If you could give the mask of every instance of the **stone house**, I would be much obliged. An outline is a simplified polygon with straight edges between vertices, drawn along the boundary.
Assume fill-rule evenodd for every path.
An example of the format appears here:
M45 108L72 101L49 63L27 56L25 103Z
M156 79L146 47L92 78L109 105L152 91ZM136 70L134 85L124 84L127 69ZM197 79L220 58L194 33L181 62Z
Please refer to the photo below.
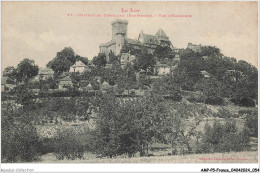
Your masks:
M71 66L69 72L76 72L83 73L83 72L91 70L90 68L81 61L77 61L74 65Z
M62 79L60 81L58 85L58 87L60 90L65 89L79 85L78 84L78 82L74 79L71 77L67 76Z
M48 68L42 68L44 69L40 69L38 73L39 79L40 80L46 80L52 78L53 78L54 72L52 69Z

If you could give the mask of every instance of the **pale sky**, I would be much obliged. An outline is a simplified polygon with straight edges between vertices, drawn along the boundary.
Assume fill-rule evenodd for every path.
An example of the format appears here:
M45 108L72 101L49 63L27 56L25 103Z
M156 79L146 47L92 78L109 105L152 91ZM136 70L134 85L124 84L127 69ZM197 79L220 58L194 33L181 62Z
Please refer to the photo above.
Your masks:
M111 21L119 18L128 20L128 38L137 39L138 35L142 29L145 34L155 34L159 28L162 28L172 43L174 47L181 48L186 48L188 42L198 44L215 46L219 48L224 55L238 59L247 61L257 67L258 47L257 42L258 38L257 31L257 2L2 2L2 52L1 54L2 70L8 66L16 66L22 59L26 58L33 59L38 66L44 67L49 61L55 57L57 52L61 51L65 47L71 46L78 55L92 59L99 51L99 44L107 42L111 40ZM154 17L104 17L104 14L143 14L152 14ZM192 18L171 18L173 17L160 18L158 14L166 14L167 16L173 14L182 14L192 15ZM68 12L74 15L80 14L101 14L101 17L88 17L68 16ZM130 8L140 10L140 12L121 12L122 8L130 10Z

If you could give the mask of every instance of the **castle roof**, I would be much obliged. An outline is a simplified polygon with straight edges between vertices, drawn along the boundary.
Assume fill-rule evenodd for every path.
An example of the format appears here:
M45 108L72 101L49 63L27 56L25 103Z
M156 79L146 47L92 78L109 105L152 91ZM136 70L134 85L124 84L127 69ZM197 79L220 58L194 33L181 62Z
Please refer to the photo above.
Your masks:
M144 43L150 44L154 44L158 45L159 43L159 41L157 37L158 36L146 34L143 34Z
M126 43L131 44L141 45L141 42L138 40L136 40L127 38L125 39Z
M160 37L164 37L168 38L164 31L160 28L155 35L156 35Z
M116 23L121 23L128 24L128 21L126 20L118 19L111 22L112 25Z

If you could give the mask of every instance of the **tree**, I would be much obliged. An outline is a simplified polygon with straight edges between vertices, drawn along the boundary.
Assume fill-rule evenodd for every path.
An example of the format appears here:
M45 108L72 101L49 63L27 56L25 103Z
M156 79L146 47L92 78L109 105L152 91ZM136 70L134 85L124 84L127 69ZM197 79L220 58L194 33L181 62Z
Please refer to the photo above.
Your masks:
M215 104L219 105L223 104L223 98L221 96L223 95L222 92L223 91L221 83L215 78L211 78L207 79L205 78L201 80L201 82L196 85L199 90L202 91L204 103L213 104L213 105Z
M170 47L165 46L167 47L165 47L160 46L156 47L156 48L154 52L154 54L159 60L168 59L173 59L175 56L175 52L174 54Z
M79 61L83 62L85 65L88 65L88 58L77 55L76 56L76 60Z
M171 74L170 75L164 76L155 82L154 81L152 91L157 94L162 95L169 95L172 99L177 101L181 101L182 97L180 93L181 86L177 78Z
M150 87L151 83L151 80L149 76L145 74L140 74L138 81L140 85L140 87L143 89L146 85L146 87Z
M214 46L215 47L209 46L203 46L200 53L202 57L203 56L207 56L216 57L222 56L222 55L219 48L218 48Z
M190 90L194 90L194 87L197 82L201 79L201 71L204 70L205 64L204 66L204 62L202 58L198 53L194 53L191 49L185 49L180 52L180 61L179 66L178 64L179 69L185 69L187 76L185 83L185 84L183 87L183 89Z
M126 154L130 157L139 151L142 156L149 154L149 149L151 144L156 141L165 142L166 125L167 121L165 121L167 115L167 111L164 105L162 98L154 95L148 95L144 98L138 99L133 100L135 101L127 100L120 100L116 98L113 92L108 92L100 98L99 112L98 116L96 120L96 124L97 124L94 135L96 153L100 154L102 157L107 156L112 157L117 155Z
M115 56L115 55L111 50L108 56L109 56L109 63L113 65L113 66L117 66L120 65L119 57L117 56Z
M121 74L121 75L118 76L117 83L119 88L123 88L127 90L129 95L129 91L132 89L137 87L137 83L136 76L133 66L129 63L128 63L123 70Z
M16 71L17 69L17 81L21 82L22 81L26 82L27 83L29 79L37 75L39 70L39 68L36 64L35 66L34 60L26 59L22 60L18 65Z
M1 116L1 138L2 152L1 154L2 162L10 163L11 162L18 162L16 161L23 162L30 162L37 158L37 157L41 151L40 152L41 147L41 143L38 137L37 133L36 128L29 123L20 122L18 123L14 123L14 116L17 116L14 112L15 107L5 103L2 103Z
M141 54L137 56L136 57L134 61L134 66L135 70L139 70L137 71L143 70L148 71L148 69L153 69L156 63L155 59L153 55L148 53L146 50L143 50Z
M12 92L13 92L16 97L14 98L16 98L16 102L25 106L30 106L32 102L33 97L33 93L29 90L29 88L27 84L24 84L16 86ZM26 110L26 107L25 108Z
M3 72L3 76L9 77L10 79L15 80L17 75L17 69L16 68L12 66L9 66L5 68Z
M124 45L121 50L120 53L121 56L123 52L124 53L130 53L132 55L137 56L141 54L142 53L142 49L144 48L137 48L133 45L129 44L124 44Z
M51 68L53 69L55 73L60 73L69 71L70 67L71 66L76 62L77 58L74 51L71 47L65 47L63 50L57 53L56 57L52 60L48 62L47 67Z
M94 65L98 66L99 67L105 67L107 63L106 56L105 54L101 53L99 53L98 56L93 57L93 61L92 59Z

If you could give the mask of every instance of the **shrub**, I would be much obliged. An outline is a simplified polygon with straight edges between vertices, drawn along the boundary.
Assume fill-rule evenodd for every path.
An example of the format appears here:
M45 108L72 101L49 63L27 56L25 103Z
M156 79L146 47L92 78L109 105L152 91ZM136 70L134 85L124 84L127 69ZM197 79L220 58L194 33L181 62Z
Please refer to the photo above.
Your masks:
M32 125L12 125L14 126L2 130L2 142L1 140L2 146L2 159L6 161L7 162L29 162L37 159L38 156L40 152L41 146L41 144L38 138L36 130Z
M204 101L202 97L203 96L197 95L193 95L195 94L191 95L186 99L190 102L194 102L203 103Z
M250 107L255 107L255 101L253 99L249 98L244 98L240 99L231 99L231 101L237 105L241 106Z
M179 93L181 92L173 92L175 93L171 93L170 98L171 96L171 99L175 101L179 101L179 103L182 99L183 98L181 94Z
M244 98L240 100L240 105L242 106L251 107L255 107L255 103L253 99L249 98Z
M57 159L62 160L65 158L73 160L77 158L82 159L86 148L86 146L84 146L83 141L74 134L74 133L76 133L71 130L67 130L63 131L59 131L57 136L54 140L54 155L55 155Z
M220 152L241 151L247 149L247 148L249 144L249 137L248 132L245 128L242 132L237 133L236 122L233 120L227 120L224 125L221 125L219 121L214 121L213 127L208 124L206 124L204 129L205 133L203 134L200 146L200 149L197 149L197 152L205 153Z
M37 132L35 127L29 123L27 123L19 122L19 124L15 123L14 117L15 115L12 110L13 110L12 104L6 103L2 103L1 116L1 135L2 153L1 157L3 162L29 162L35 160L40 152L41 144L38 138Z
M214 117L225 118L235 118L239 115L234 114L229 110L225 108L220 108L217 113L214 113L213 115Z
M247 114L246 115L246 120L245 125L247 129L248 127L249 133L249 135L253 137L258 137L258 114L257 110L252 110Z
M207 98L205 101L206 104L217 105L223 105L224 103L224 99L221 97L215 97L213 98Z

